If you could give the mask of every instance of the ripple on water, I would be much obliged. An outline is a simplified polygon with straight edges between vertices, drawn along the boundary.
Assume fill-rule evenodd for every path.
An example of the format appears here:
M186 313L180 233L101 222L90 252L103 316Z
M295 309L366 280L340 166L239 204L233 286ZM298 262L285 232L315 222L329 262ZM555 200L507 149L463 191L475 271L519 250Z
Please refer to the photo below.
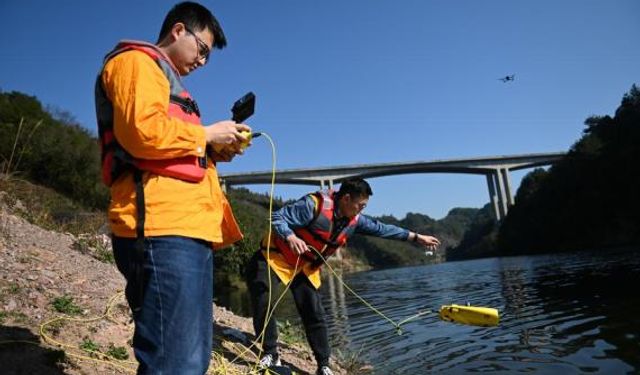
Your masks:
M390 318L397 322L429 308L435 312L401 326L404 334L398 335L392 324L377 315L345 290L343 295L337 294L344 303L336 304L339 313L328 316L332 323L331 336L341 336L353 351L362 349L363 356L374 365L376 374L410 374L478 372L512 373L517 372L558 373L621 373L640 370L640 359L628 353L637 353L640 323L635 323L640 309L635 302L619 290L621 280L638 279L640 264L638 257L622 254L617 258L609 254L563 254L533 257L496 258L362 273L346 276L346 282L363 297ZM443 322L436 317L440 304L466 304L499 308L502 319L498 327L475 327Z

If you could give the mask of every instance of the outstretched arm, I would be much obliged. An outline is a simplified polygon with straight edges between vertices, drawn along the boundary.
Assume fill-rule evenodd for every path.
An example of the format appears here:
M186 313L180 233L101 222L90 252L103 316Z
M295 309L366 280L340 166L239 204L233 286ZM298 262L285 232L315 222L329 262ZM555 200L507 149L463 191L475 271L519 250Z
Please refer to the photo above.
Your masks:
M435 250L440 245L440 241L435 237L427 235L419 234L397 226L383 223L368 216L361 214L358 219L356 230L359 233L385 238L409 241L413 241L425 247L430 250Z

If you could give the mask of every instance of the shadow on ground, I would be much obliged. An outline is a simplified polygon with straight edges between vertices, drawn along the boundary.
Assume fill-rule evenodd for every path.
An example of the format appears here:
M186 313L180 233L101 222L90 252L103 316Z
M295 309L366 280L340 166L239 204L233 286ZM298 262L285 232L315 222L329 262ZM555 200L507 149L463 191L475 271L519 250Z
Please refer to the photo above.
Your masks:
M63 351L49 348L41 342L40 338L26 328L0 325L0 373L7 375L31 375L46 374L48 375L65 374L61 369L65 362L65 355Z

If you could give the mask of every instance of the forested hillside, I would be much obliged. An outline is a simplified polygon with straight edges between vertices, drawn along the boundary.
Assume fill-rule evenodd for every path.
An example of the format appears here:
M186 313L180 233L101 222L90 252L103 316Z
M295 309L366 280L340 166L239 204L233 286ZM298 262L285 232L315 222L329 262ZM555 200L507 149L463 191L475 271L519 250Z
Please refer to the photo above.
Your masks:
M538 170L531 172L524 180L515 198L516 203L502 224L498 238L501 254L511 254L570 250L618 246L640 242L640 123L640 90L634 85L624 97L614 116L594 116L587 119L583 136L572 146L567 156L548 171Z
M494 226L488 218L480 216L474 221L459 247L448 255L457 258L473 258L482 256L511 255L609 248L640 243L640 155L640 90L634 85L624 97L614 116L593 116L585 120L585 128L582 136L571 148L564 158L547 170L537 168L524 177L515 197L515 203L500 226Z
M78 124L71 115L59 110L46 110L36 98L18 92L0 93L0 173L25 179L37 184L51 188L88 208L102 209L106 207L108 200L108 190L100 183L100 157L96 138Z

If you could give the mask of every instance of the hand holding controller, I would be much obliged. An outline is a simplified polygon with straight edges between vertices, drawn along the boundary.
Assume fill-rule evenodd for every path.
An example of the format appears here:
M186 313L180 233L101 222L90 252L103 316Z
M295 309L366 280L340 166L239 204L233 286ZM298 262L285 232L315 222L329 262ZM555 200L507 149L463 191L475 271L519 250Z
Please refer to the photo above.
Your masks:
M253 115L255 107L255 96L251 91L235 102L232 108L232 121L238 124L242 123L248 118ZM245 139L240 142L239 147L234 147L224 144L213 144L213 150L217 153L222 153L227 154L232 153L238 153L236 150L242 153L251 143L251 139L255 136L249 130L243 130L238 133ZM229 148L233 148L230 151Z

